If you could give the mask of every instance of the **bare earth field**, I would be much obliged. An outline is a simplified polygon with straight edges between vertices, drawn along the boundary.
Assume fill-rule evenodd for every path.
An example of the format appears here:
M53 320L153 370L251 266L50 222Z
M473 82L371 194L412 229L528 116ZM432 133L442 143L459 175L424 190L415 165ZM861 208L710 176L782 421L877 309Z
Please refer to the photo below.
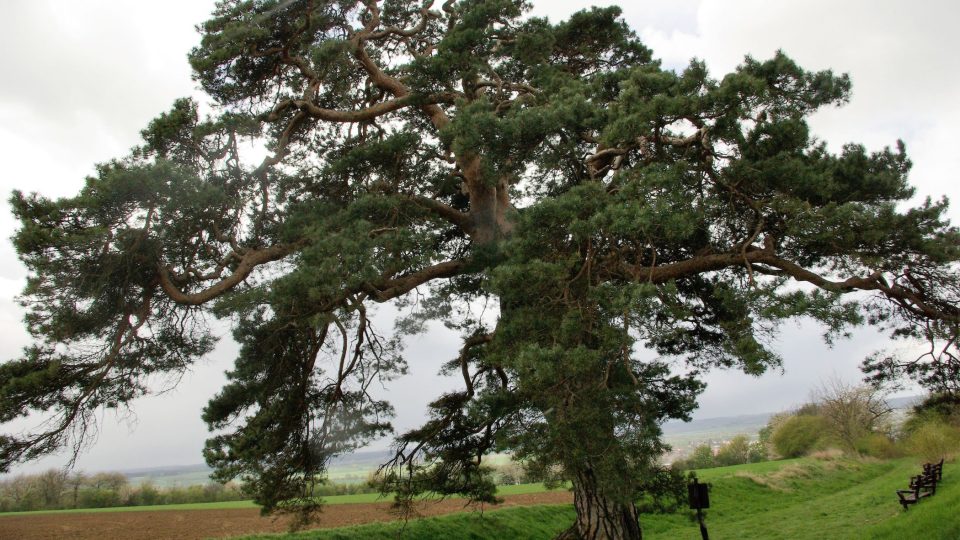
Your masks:
M227 510L185 510L51 514L0 516L0 539L67 539L90 540L125 539L138 540L171 539L196 540L208 538L219 538L256 533L288 531L288 519L261 518L257 509L231 509ZM397 519L389 512L390 502L342 504L327 506L318 523L310 528L330 528ZM572 493L565 491L548 492L505 496L503 504L496 506L485 505L484 509L531 505L572 503ZM422 503L419 511L424 517L463 511L480 510L479 507L464 507L464 500L448 500Z

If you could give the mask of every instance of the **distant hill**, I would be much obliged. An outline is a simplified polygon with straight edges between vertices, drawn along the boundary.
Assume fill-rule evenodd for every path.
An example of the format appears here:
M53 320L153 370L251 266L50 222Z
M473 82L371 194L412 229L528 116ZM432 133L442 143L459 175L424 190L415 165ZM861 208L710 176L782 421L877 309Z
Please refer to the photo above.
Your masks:
M910 396L888 399L887 402L890 407L895 410L902 409L906 409L920 403L924 398L924 396Z
M371 465L377 467L393 457L394 453L389 450L365 450L354 452L350 454L338 456L331 460L331 466L362 465Z
M185 486L209 483L212 469L205 464L191 464L130 469L119 471L133 484L140 484L148 481L159 487ZM355 452L347 455L339 456L331 461L330 468L330 477L333 481L343 483L356 483L365 481L369 473L375 470L394 455L388 450L370 450Z
M196 473L208 473L212 470L205 464L194 464L190 465L181 465L141 468L119 471L128 478L141 477L152 477L156 478Z
M732 431L743 430L743 432L754 432L766 425L773 413L761 413L757 414L700 419L696 419L689 422L685 422L678 420L672 420L662 424L664 435L674 435L718 431Z

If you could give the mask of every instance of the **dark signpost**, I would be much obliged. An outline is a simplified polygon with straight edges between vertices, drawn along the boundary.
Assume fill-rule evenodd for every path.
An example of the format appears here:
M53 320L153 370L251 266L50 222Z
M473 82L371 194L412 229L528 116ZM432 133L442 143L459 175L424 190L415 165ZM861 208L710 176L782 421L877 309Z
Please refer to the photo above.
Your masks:
M696 509L702 538L704 540L709 540L708 533L704 521L702 510L709 508L709 500L708 485L699 483L695 477L688 486L689 506L692 509Z

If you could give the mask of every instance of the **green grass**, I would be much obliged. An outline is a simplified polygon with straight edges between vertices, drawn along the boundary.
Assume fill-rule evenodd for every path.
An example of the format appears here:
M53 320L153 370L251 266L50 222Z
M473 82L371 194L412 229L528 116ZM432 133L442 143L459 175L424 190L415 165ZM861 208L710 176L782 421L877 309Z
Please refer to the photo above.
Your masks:
M373 524L322 530L293 534L271 534L243 537L243 540L294 540L395 540L399 537L405 540L434 540L440 538L466 540L551 538L571 524L576 516L572 505L542 505L482 512L468 512L410 521L405 526L401 523Z
M925 500L893 519L887 520L872 527L867 537L871 540L899 540L920 537L932 540L955 540L960 538L960 488L960 478L953 478L960 473L950 466L948 473L951 477L944 477L944 483L939 487L935 496Z
M696 473L699 479L711 483L714 479L734 476L741 473L746 473L757 475L768 474L793 465L800 464L807 460L797 458L792 459L773 461L704 469L698 470Z
M777 538L810 539L859 539L870 538L899 539L919 537L934 539L956 539L960 518L956 511L960 497L960 478L953 467L948 466L944 480L936 496L923 501L906 512L901 509L894 492L905 487L910 476L919 472L919 464L912 459L881 462L826 461L822 462L806 460L791 463L776 471L757 473L742 468L725 477L720 470L713 481L716 487L711 495L712 508L708 512L708 528L720 538L759 539ZM648 520L655 527L648 527L649 538L675 538L688 525L678 516L664 516Z
M869 461L802 459L702 470L698 477L712 484L711 503L706 519L710 534L716 538L759 539L855 539L896 540L921 537L935 540L960 539L960 473L950 464L946 465L944 480L936 495L904 512L897 501L894 491L905 487L910 476L920 471L916 460ZM571 505L554 505L467 513L410 521L405 527L400 523L382 523L344 528L310 531L293 535L258 535L245 539L323 540L396 539L401 531L403 539L422 540L437 538L464 539L549 539L567 527L575 519ZM699 537L699 530L688 512L671 515L645 515L641 517L645 539L660 540Z

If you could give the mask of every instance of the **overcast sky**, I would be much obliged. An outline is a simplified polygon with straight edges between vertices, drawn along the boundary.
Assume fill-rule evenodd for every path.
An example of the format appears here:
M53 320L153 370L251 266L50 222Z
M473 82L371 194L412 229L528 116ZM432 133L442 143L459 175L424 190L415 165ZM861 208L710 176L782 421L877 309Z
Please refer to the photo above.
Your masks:
M960 81L958 4L948 1L862 1L674 0L669 2L633 1L623 10L626 19L668 68L683 68L692 56L705 60L715 77L733 69L747 53L763 60L781 48L807 69L830 69L851 74L854 94L849 106L818 113L811 121L814 133L836 150L845 142L861 142L874 151L903 138L914 164L911 177L920 197L946 195L955 201L960 190L954 174L960 167L955 133L960 121ZM13 188L60 197L77 193L95 163L122 155L138 141L139 131L178 97L196 94L185 55L199 41L193 25L203 21L214 3L208 0L168 0L162 3L125 0L5 0L0 6L0 189L5 199ZM207 430L199 419L200 409L221 386L236 347L226 339L216 351L195 367L172 393L138 400L133 417L105 413L98 442L78 460L78 468L97 470L198 463ZM820 343L821 328L804 321L786 326L777 346L785 359L785 370L754 378L732 372L711 373L698 418L781 410L802 403L821 381L834 376L853 382L860 378L857 366L866 354L889 345L886 338L867 328L830 349ZM421 421L426 401L454 383L436 378L438 363L454 355L459 346L457 337L436 329L410 342L406 353L413 373L391 388L399 428L409 428ZM0 214L0 360L16 357L29 340L21 325L23 313L14 299L24 286L26 273L8 240L16 227L6 204ZM615 2L534 0L534 13L556 20L591 4L608 5ZM66 457L56 456L13 470L20 473L63 464ZM950 212L955 223L960 212L956 206Z

